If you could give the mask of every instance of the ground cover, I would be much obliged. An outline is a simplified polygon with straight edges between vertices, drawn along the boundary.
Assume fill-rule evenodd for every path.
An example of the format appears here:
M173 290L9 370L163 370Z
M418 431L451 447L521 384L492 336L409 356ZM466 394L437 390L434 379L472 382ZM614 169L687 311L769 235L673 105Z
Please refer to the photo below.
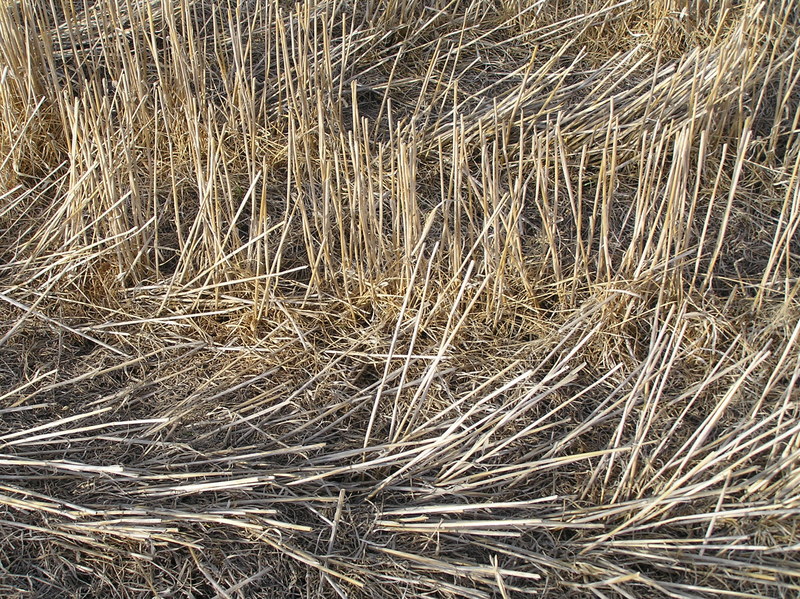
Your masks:
M426 0L287 2L277 0L3 1L0 19L0 595L21 598L100 597L796 597L800 591L798 520L800 513L800 283L800 7L791 0Z

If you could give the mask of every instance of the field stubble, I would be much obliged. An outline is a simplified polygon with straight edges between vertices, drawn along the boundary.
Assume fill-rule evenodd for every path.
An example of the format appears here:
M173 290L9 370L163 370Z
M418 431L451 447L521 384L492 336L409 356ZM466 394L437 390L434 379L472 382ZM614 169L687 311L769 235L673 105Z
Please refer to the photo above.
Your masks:
M796 597L799 591L800 289L800 66L798 8L793 1L678 0L291 2L272 0L3 2L0 13L0 593L7 597L220 597Z

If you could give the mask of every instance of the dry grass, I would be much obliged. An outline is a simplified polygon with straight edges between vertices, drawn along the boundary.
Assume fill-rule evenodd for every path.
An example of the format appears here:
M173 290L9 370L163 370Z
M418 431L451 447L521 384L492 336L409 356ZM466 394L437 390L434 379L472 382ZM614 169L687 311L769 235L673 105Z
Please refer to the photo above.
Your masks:
M2 0L0 19L0 596L18 598L469 597L796 597L800 592L800 464L800 9L793 0L418 0L309 2L182 0Z

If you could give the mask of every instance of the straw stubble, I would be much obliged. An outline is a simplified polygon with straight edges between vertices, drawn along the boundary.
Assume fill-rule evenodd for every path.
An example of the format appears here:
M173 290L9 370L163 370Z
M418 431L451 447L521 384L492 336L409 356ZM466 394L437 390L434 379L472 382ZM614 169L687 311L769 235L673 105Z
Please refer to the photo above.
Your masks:
M800 591L797 536L800 445L798 279L800 264L800 71L797 9L793 2L672 1L344 2L101 0L97 2L4 2L0 11L0 557L0 592L9 597L710 597L795 597Z

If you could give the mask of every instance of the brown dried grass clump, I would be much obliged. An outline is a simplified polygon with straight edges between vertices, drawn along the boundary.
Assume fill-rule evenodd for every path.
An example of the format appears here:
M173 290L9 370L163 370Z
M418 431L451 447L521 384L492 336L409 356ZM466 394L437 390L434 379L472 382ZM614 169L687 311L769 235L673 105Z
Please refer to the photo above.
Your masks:
M662 0L304 2L182 0L6 1L0 14L0 596L20 598L469 597L796 597L800 591L800 297L800 11L794 1Z

